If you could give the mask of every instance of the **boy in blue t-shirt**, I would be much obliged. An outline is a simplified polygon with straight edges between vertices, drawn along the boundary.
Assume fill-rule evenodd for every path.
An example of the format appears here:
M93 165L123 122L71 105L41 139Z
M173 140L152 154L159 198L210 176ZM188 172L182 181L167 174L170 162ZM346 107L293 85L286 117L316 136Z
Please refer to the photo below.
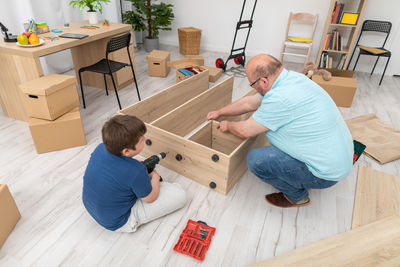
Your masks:
M160 176L155 170L149 174L143 164L132 157L138 155L144 148L146 128L145 124L137 117L126 115L117 115L108 120L102 128L103 143L99 144L92 154L83 178L83 191L82 198L84 206L92 217L101 225L109 230L123 232L135 232L139 226L183 207L186 202L186 194L179 184L164 182L160 183Z

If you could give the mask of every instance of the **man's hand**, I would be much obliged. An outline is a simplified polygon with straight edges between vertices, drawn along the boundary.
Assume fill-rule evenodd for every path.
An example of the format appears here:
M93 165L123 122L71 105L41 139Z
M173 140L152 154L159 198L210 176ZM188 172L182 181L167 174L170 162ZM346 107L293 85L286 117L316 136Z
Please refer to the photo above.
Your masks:
M229 131L228 127L229 121L224 121L226 120L222 121L218 124L217 129L221 129L219 130L223 132L227 132Z
M207 120L213 120L217 119L220 115L218 110L216 111L212 111L207 114Z

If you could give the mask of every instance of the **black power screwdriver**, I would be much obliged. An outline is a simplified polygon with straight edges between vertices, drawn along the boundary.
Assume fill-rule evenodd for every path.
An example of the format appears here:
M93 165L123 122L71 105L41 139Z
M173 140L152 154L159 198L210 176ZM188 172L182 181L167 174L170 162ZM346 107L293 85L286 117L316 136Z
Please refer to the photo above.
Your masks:
M146 167L149 174L155 169L156 165L157 164L158 164L161 159L165 158L167 153L162 152L156 155L153 155L146 159L142 162ZM160 177L160 181L162 181L163 180L161 176Z

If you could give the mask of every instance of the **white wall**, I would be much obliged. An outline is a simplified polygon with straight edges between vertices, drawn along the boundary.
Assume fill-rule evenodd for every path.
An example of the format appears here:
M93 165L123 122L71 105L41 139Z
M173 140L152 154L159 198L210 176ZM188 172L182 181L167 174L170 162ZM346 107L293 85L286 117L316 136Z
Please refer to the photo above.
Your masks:
M239 18L243 3L243 0L205 0L199 1L189 0L185 1L171 0L163 0L164 2L173 4L175 17L171 31L160 32L160 43L178 45L178 37L177 28L191 26L202 29L201 49L229 53L232 45L236 24ZM251 56L261 53L268 53L278 58L286 29L289 12L306 12L320 15L315 35L315 41L310 59L314 60L317 55L323 30L331 0L283 0L279 1L269 0L258 0L253 20L254 20L246 50L246 55ZM391 49L393 54L391 61L388 67L387 74L400 73L395 67L400 65L400 57L396 55L395 38L400 27L400 17L398 13L400 9L400 0L369 0L363 20L367 19L386 20L393 22L393 27L386 48ZM365 71L370 71L373 63L373 58L361 57L356 70ZM376 68L375 73L382 72L385 60L381 59ZM245 13L253 6L254 0L246 0ZM246 39L238 36L237 41ZM398 36L397 43L400 41Z

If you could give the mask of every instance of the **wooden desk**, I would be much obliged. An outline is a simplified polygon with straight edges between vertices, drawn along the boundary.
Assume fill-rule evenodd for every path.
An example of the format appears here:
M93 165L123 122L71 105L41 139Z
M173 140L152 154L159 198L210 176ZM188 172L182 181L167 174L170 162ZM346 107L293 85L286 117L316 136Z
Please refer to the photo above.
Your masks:
M55 53L63 50L70 49L72 55L74 67L77 75L79 68L93 64L105 57L106 46L107 42L111 36L119 35L131 31L131 25L125 24L112 23L108 26L97 25L99 29L82 29L81 26L88 25L88 21L83 21L70 24L71 28L53 27L51 29L57 28L64 32L58 34L51 32L40 35L38 37L56 36L66 33L77 33L90 35L87 38L81 39L60 38L54 41L46 40L45 44L37 47L27 48L17 46L16 43L6 43L1 37L0 44L0 102L4 115L15 119L27 121L28 117L26 112L23 106L19 84L39 77L44 75L40 61L40 57ZM84 72L82 78L84 85L87 85L100 88L105 88L103 75L98 73ZM133 81L132 74L130 68L125 68L114 74L118 89L122 88ZM127 56L126 50L123 49L110 54L110 59L129 63ZM134 52L132 44L130 48L131 57L134 65ZM108 88L113 88L110 77L107 78Z

